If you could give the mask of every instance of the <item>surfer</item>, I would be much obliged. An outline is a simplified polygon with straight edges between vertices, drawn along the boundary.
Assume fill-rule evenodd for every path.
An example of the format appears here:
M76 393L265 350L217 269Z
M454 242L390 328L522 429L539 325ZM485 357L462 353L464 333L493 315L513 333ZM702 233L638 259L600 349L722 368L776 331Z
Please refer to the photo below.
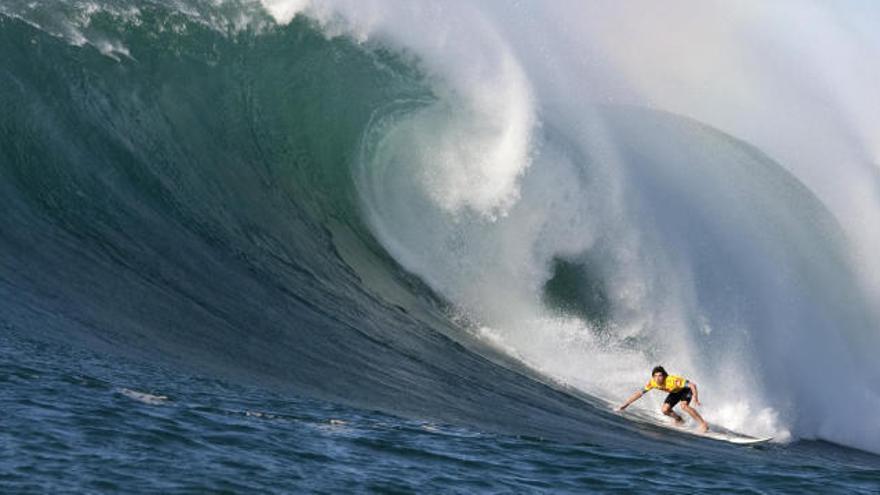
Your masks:
M658 389L669 392L661 408L662 413L673 418L677 426L683 424L683 418L672 409L680 402L681 408L689 414L700 424L699 431L703 433L708 432L708 424L690 404L692 399L695 406L699 406L698 390L696 384L681 376L669 375L662 366L656 366L652 371L652 377L642 390L636 392L617 410L622 411L649 391L653 389Z

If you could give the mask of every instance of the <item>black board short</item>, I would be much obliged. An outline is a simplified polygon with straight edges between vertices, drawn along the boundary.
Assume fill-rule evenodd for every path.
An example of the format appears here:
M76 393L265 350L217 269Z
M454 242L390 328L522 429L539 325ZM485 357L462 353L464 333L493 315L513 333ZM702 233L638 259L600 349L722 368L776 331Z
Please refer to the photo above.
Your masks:
M689 404L693 396L692 391L688 385L682 389L676 392L669 394L666 398L664 402L672 407L676 405L681 401Z

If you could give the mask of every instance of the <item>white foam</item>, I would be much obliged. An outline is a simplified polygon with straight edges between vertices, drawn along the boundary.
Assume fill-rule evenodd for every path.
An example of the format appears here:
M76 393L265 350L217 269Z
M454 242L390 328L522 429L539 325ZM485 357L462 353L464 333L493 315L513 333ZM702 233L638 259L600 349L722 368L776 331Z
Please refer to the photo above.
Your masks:
M127 397L142 403L150 405L163 405L167 403L169 399L167 396L150 394L145 392L142 392L126 388L118 389L119 393Z
M292 1L267 0L263 3L279 22L288 22L299 12L319 22L330 36L347 36L361 43L380 43L394 47L414 57L433 87L437 101L399 122L384 144L385 150L393 154L385 157L409 169L400 172L416 177L424 194L443 209L453 212L469 209L491 218L503 215L518 197L518 180L530 162L531 133L536 123L530 85L517 60L481 11L465 2L402 4L377 1Z

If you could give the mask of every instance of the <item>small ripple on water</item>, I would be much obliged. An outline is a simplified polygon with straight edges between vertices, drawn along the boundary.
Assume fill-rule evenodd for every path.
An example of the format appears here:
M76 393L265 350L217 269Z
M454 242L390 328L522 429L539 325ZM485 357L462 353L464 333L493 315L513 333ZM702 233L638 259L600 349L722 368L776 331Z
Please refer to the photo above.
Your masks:
M151 393L141 392L126 388L120 388L117 392L129 398L142 403L150 405L165 405L169 400L168 396L149 394Z

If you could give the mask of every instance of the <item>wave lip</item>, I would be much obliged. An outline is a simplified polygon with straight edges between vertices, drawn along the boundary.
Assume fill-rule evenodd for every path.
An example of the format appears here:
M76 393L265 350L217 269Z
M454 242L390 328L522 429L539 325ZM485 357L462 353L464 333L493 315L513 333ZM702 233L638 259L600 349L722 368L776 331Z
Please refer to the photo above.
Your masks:
M90 45L77 46L20 20L0 15L0 47L7 56L0 63L0 98L5 109L0 136L0 232L0 287L3 321L24 332L105 352L170 363L190 370L396 414L544 437L596 439L612 435L592 425L612 421L610 430L627 429L568 394L523 376L516 364L475 339L449 318L448 305L383 251L366 228L350 167L376 109L398 101L428 101L433 85L400 56L338 38L329 39L304 18L268 31L227 33L171 9L144 6L135 21L94 15L112 29L133 56L114 61ZM500 415L486 416L490 403Z

